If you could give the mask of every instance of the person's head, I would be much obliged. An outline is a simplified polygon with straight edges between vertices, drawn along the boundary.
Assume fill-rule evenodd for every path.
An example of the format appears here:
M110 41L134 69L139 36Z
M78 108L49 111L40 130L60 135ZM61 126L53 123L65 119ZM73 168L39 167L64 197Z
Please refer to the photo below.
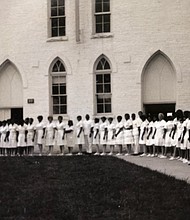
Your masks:
M87 120L91 119L90 118L90 117L87 113L85 116L86 121Z
M180 109L179 109L175 112L175 116L177 119L178 120L181 118L183 118L183 111Z
M113 122L113 118L111 117L109 117L108 120L110 124Z
M189 111L184 111L184 119L187 119L189 116Z
M78 115L80 116L77 116L77 121L81 121L82 120L82 116Z
M24 123L28 125L29 123L29 117L27 117L26 119L25 117Z
M147 118L148 122L151 122L152 120L152 119L151 115L148 115Z
M61 123L63 121L63 117L62 116L58 116L58 121Z
M3 121L2 122L2 126L5 127L7 123L7 121L5 120Z
M125 119L128 120L130 119L130 116L127 112L125 115Z
M73 121L72 120L68 120L68 125L69 127L73 126Z
M12 124L11 123L11 119L8 119L7 122L8 125Z
M146 119L146 115L144 114L142 115L141 116L141 120L144 122Z
M143 112L141 111L139 111L138 114L139 118L140 116L140 119L143 114Z
M132 113L131 116L132 120L135 120L136 118L136 117L135 113Z
M47 118L50 123L53 121L53 116L48 116L48 118Z
M99 123L99 118L95 118L94 121L95 123Z
M37 118L39 122L42 122L43 118L42 114L41 116L40 114Z
M163 113L159 113L158 116L159 121L163 120L164 118L164 114Z
M153 118L153 122L157 121L157 118L154 114Z
M22 119L19 121L19 125L23 126L25 122L26 121Z
M120 122L122 121L122 116L118 115L120 116L117 116L117 121Z
M104 122L106 121L106 117L104 115L102 118L101 116L101 121Z
M29 121L30 125L33 124L34 119L33 118L29 118Z

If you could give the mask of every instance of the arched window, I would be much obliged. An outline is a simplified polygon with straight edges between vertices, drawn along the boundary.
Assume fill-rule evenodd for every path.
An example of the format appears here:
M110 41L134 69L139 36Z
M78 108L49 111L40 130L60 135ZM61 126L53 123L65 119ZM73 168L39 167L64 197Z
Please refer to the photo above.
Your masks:
M51 94L52 106L52 110L53 114L66 114L67 112L67 102L66 83L66 72L64 64L58 59L57 59L55 63L53 65L51 71Z
M111 90L111 70L110 65L106 58L103 55L98 61L95 67L95 71L96 85L95 84L96 90L96 112L99 113L111 113L112 109Z

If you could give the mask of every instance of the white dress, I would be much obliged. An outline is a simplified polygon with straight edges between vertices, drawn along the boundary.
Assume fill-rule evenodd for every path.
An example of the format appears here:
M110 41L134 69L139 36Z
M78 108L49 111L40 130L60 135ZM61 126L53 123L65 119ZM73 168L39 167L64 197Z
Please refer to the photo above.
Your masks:
M105 134L105 129L107 129L107 123L105 122L103 123L101 123L99 127L100 137L100 145L106 145L107 143L107 136ZM104 137L105 135L105 139Z
M50 124L49 122L46 126L45 139L46 146L54 146L55 144L55 129L56 127L54 123L52 121Z
M70 127L67 125L66 124L65 131L72 131L70 133L66 133L66 139L67 147L74 147L75 145L75 139L74 130L73 126L70 126Z
M95 136L97 132L99 129L99 123L95 123L93 129L93 145L99 145L100 144L99 133L99 131L96 137Z
M130 119L124 122L124 131L123 129L124 133L123 136L124 134L124 142L123 140L124 145L133 144L134 142L133 138L132 129L128 129L132 126L132 122Z
M133 128L132 131L134 142L134 144L137 144L139 140L139 124L137 120L133 120L132 123Z
M27 146L34 146L34 140L33 140L35 129L36 131L36 126L35 128L34 124L28 124L26 130L27 128L28 133L27 134Z
M160 120L162 121L157 121L155 124L156 131L155 138L155 146L164 146L165 142L164 144L165 141L163 137L164 133L164 129L166 124L166 121L164 120Z
M154 145L154 141L153 136L155 131L154 122L153 121L149 122L149 124L147 126L147 137L149 135L149 136L148 140L146 137L146 144L147 146L151 146ZM148 134L150 133L150 132L152 128L152 131L150 135Z
M17 130L19 134L18 135L18 141L17 146L20 147L26 147L25 136L26 127L27 126L23 125L24 126L18 125Z
M43 122L41 122L37 124L36 127L36 140L37 144L44 144L44 138L42 138L43 134L43 129L46 127Z
M122 129L120 133L119 133L115 139L115 144L118 145L123 145L123 137L124 139L123 132L123 122L120 122L116 124L116 135L120 129Z
M113 122L107 126L108 132L107 141L107 145L115 145L115 134L114 136L115 132L115 128L116 130L115 125Z
M165 130L166 128L165 142L165 147L171 147L172 145L171 139L172 141L171 133L173 126L173 122L172 121L168 121L167 123L166 121Z
M2 126L1 133L1 146L2 148L6 148L8 144L5 140L6 134L8 130L8 125L4 126Z
M182 142L180 147L182 150L186 150L187 146L189 141L188 142L189 134L187 127L189 120L190 119L186 119L182 124L183 133L185 128L186 128L186 132L185 132L183 144ZM183 134L182 135L183 137Z
M143 144L142 145L146 144L147 131L148 121L146 120L143 122L142 123L140 127L140 133L139 140L139 144ZM144 132L144 136L143 134Z
M93 128L93 122L90 120L84 120L83 123L84 134L85 140L88 144L91 144L92 142L92 137L90 137L90 133L92 128Z
M80 134L79 138L78 135L82 127L83 130L83 125L82 121L79 121L76 125L76 144L79 145L84 145L85 141L84 143L84 133L82 129L82 132Z
M180 148L181 146L181 141L183 133L183 125L182 127L183 122L182 124L179 120L177 123L177 126L176 131L174 139L175 141L175 145L172 145L177 147L175 148Z
M16 148L17 146L16 136L18 135L16 133L17 129L17 125L15 124L10 124L8 129L10 133L9 134L9 147L12 148Z
M66 135L64 135L64 140L63 138L64 130L66 127L65 123L63 122L59 123L61 122L57 122L56 127L57 128L56 135L56 142L57 146L62 146L66 145Z

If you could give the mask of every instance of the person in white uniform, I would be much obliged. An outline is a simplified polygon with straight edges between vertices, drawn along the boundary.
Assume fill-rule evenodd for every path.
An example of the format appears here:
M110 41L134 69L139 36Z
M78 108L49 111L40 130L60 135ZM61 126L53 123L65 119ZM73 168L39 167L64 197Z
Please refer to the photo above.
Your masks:
M55 144L55 133L56 127L54 121L53 123L53 118L52 116L48 116L48 122L46 126L45 133L45 137L46 145L49 149L48 157L49 156L51 156L53 152L53 148Z
M142 121L142 123L140 127L140 134L139 138L140 152L141 152L143 153L139 156L143 156L142 157L147 155L146 141L147 137L147 132L148 120L146 119L146 115L142 115L141 117Z
M79 149L78 155L82 155L82 147L84 144L84 134L83 129L82 116L77 116L77 121L78 121L76 125L76 144L78 145Z
M24 150L26 147L26 127L24 123L24 120L20 120L20 122L17 128L17 144L18 148L19 156L23 156Z
M120 116L117 116L116 130L115 135L115 143L119 148L119 153L118 151L117 156L121 156L123 151L123 137L124 139L123 132L123 125L124 127L122 120L122 116L118 115Z
M60 154L62 157L65 153L66 140L65 131L66 125L63 121L63 117L62 116L58 116L58 120L56 126L56 145L59 146L60 150Z
M7 144L8 140L7 139L8 125L6 120L5 119L2 123L1 134L1 142L2 154L3 156L7 156L7 151L6 147L7 149Z
M113 155L114 151L115 141L115 131L116 133L115 125L113 121L113 118L111 117L109 117L108 120L109 123L107 127L108 134L107 137L107 145L111 146L110 147L110 151L109 155Z
M125 120L123 128L124 134L123 133L124 137L124 141L123 143L126 147L127 152L126 152L125 156L127 156L131 154L132 153L131 151L131 147L134 142L133 137L132 130L133 126L132 128L132 122L130 118L130 116L127 112L125 115Z
M42 117L41 115L37 117L38 121L38 124L36 126L36 141L39 148L39 156L42 156L43 146L44 142L45 128L46 127L43 121L43 115Z
M107 126L106 117L101 117L101 120L102 122L99 127L100 135L100 144L103 148L103 152L101 154L102 156L106 155L107 138Z
M100 155L99 144L100 144L99 131L99 118L95 118L94 120L93 133L93 145L97 146L96 147L96 153L93 155Z
M65 128L66 140L67 145L69 153L66 155L71 156L72 156L72 152L75 145L75 136L74 132L73 121L71 120L69 120L68 123Z
M85 143L86 152L90 154L92 153L92 135L93 125L92 120L91 120L89 115L87 114L86 113L85 120L83 122L84 133L84 137Z
M34 143L36 132L36 128L33 122L34 122L33 118L29 118L29 122L26 128L27 132L27 142L28 152L29 156L33 156L34 150Z
M147 121L148 119L147 130L146 145L148 151L148 155L146 156L151 157L155 156L154 155L154 151L153 149L154 141L153 143L154 139L151 137L153 137L154 131L154 123L151 116L148 116Z
M11 122L8 129L9 131L8 138L10 149L11 150L10 153L11 156L15 156L16 154L17 144L17 140L16 142L17 138L17 128L18 126L12 118L11 121Z
M133 141L134 141L133 145L133 149L134 155L138 154L139 152L139 124L137 118L136 120L136 116L134 112L132 115L131 113L132 123L132 129Z

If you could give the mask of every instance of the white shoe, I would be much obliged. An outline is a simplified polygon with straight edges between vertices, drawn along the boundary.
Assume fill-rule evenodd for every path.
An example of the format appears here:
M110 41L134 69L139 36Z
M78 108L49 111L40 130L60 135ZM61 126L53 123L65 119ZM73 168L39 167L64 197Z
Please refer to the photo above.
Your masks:
M42 154L39 154L39 156L42 156Z
M68 153L67 156L72 156L73 154L72 153Z
M176 158L172 157L169 159L171 161L175 159Z
M154 153L153 155L152 153L150 157L155 157Z
M190 161L188 161L188 165L190 165Z
M116 156L122 156L122 154L121 153L117 153Z
M139 156L142 157L146 156L146 154L144 153Z
M114 154L111 152L108 154L110 156Z
M96 155L94 156L100 155L97 151L94 155Z
M79 155L79 156L83 154L81 153L76 154Z
M49 153L48 156L51 156L53 154Z
M166 159L167 157L163 155L162 156L161 154L160 159Z
M183 161L183 158L181 157L177 160L182 161Z
M126 153L125 156L129 156L129 153Z
M102 153L99 155L104 156L106 155L106 153Z
M147 157L151 157L151 154L148 154Z
M188 163L188 160L184 158L182 162L185 164L186 163Z

